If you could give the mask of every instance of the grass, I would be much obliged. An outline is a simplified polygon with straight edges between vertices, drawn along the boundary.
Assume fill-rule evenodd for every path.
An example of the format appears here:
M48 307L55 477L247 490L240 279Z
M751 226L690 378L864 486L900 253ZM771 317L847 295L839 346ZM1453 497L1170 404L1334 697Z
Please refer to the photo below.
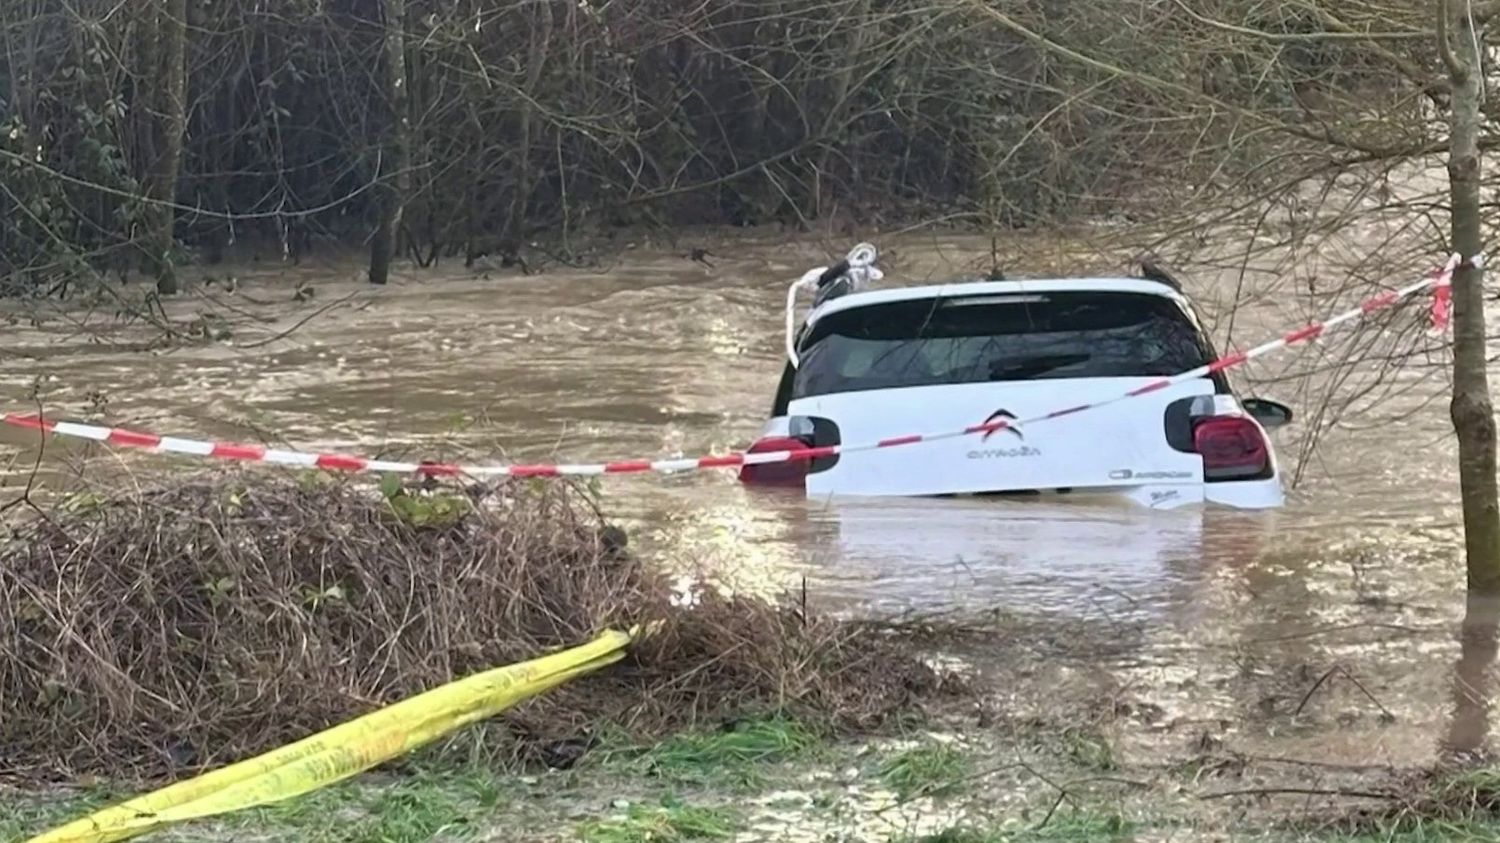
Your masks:
M807 758L824 745L818 735L799 721L777 716L768 718L741 721L730 728L709 732L690 732L672 737L636 756L651 775L679 784L752 786L760 783L763 779L761 766Z
M1049 843L1065 841L1072 843L1113 843L1132 839L1135 827L1118 814L1104 811L1079 810L1071 812L1060 812L1043 826L1001 829L983 828L959 825L936 833L903 841L903 843Z
M171 835L181 841L216 841L226 839L294 840L317 843L417 843L440 837L446 840L466 840L492 829L509 801L502 781L493 773L480 769L424 770L382 782L347 782L293 800L179 826ZM0 798L0 843L22 840L127 797L102 793L54 800Z
M1418 843L1453 841L1500 840L1500 767L1486 766L1432 776L1410 790L1401 808L1352 818L1347 830L1331 833L1321 830L1306 831L1301 838L1292 838L1301 843Z
M1117 764L1112 747L1106 737L1094 730L1085 728L1069 728L1062 731L1061 738L1065 754L1082 768L1100 771L1111 771L1117 769Z
M881 767L879 773L881 780L903 800L921 796L936 796L949 794L956 790L960 782L972 774L972 762L969 756L956 748L943 744L919 747L902 752L888 759Z
M1133 836L1134 825L1119 814L1106 811L1079 810L1070 812L1061 812L1040 828L1028 829L1010 838L1016 841L1083 841L1102 843L1127 840Z
M1500 767L1484 766L1436 777L1429 785L1429 799L1435 807L1446 809L1449 813L1467 816L1477 813L1493 813L1500 808Z
M418 843L439 836L452 840L468 839L487 829L507 803L501 781L492 773L478 768L443 771L425 771L403 776L384 786L373 787L347 783L298 799L226 817L226 822L238 828L296 830L286 838L310 841L348 841L352 843Z
M526 794L511 781L511 773L501 773L477 763L454 765L426 762L405 767L399 776L364 777L284 802L180 826L170 835L181 842L253 837L259 840L295 840L310 843L414 843L436 839L465 840L491 835L538 793ZM607 778L637 776L642 768L661 779L717 787L756 783L766 765L810 756L824 743L813 731L792 719L774 717L738 723L734 728L677 735L649 749L628 751L629 764L616 768L608 763L594 771ZM588 822L578 829L583 839L597 843L630 843L634 841L712 840L732 836L730 817L725 812L667 800L654 807L634 805L621 817ZM0 843L16 842L135 794L101 792L53 797L18 794L14 800L0 793Z
M722 810L684 805L673 800L664 800L660 806L652 807L633 805L626 809L625 816L583 823L578 830L578 839L586 843L671 843L675 841L729 839L735 835L733 816Z
M119 797L105 790L96 790L37 798L0 788L0 843L23 840L40 832L107 805Z
M909 821L905 812L952 826L932 834L896 838L897 843L1115 843L1138 839L1230 839L1269 843L1437 843L1441 841L1500 840L1500 768L1482 768L1385 784L1407 795L1402 801L1355 815L1332 811L1268 813L1247 823L1216 813L1199 813L1148 793L1140 803L1080 790L1048 817L1056 793L1037 782L1003 784L974 772L985 767L978 749L933 741L871 759L856 745L834 745L795 720L770 716L724 729L680 734L652 747L609 750L571 770L532 776L450 756L419 759L395 772L369 776L277 805L179 826L162 837L180 843L230 840L360 843L566 839L595 843L665 843L743 839L748 829L770 828L817 835L806 839L887 839L891 828L933 827ZM0 843L19 841L128 795L103 791L31 794L0 790ZM1065 740L1078 750L1051 756L1085 779L1113 759L1090 732L1080 731ZM861 787L878 781L905 803L901 820L878 816L889 804L889 792ZM997 794L1023 795L1014 788L1025 787L1034 799L1014 802L1014 810L998 811ZM940 806L912 801L929 796L949 797ZM606 746L624 743L617 735Z
M1467 841L1492 841L1500 839L1500 825L1488 825L1465 822L1458 823L1424 820L1406 824L1405 828L1373 829L1353 835L1313 836L1300 839L1295 843L1463 843Z
M1064 843L1121 843L1135 839L1135 833L1145 830L1115 813L1084 809L1069 813L1060 813L1042 827L996 829L959 825L925 836L905 839L899 843ZM1444 821L1429 819L1410 819L1382 827L1371 827L1356 833L1278 833L1264 829L1242 829L1233 839L1271 843L1462 843L1500 840L1500 824L1469 821Z

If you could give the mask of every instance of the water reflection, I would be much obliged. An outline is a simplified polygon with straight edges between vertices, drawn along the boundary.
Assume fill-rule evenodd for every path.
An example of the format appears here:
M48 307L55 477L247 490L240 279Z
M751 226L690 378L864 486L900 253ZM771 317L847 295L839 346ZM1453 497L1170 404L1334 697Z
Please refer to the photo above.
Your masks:
M830 526L822 559L831 560L816 573L825 590L857 598L876 610L994 609L1106 615L1119 620L1160 613L1169 605L1191 612L1193 587L1220 566L1236 567L1251 563L1270 524L1270 518L1230 518L1197 507L1161 513L1130 504L1051 497L1028 500L983 499L963 500L892 499L845 500L817 509L815 516Z
M1495 687L1495 677L1492 669L1500 646L1500 596L1469 595L1459 637L1461 652L1455 667L1452 691L1453 714L1449 728L1441 747L1442 754L1459 758L1483 755L1489 738L1491 701Z

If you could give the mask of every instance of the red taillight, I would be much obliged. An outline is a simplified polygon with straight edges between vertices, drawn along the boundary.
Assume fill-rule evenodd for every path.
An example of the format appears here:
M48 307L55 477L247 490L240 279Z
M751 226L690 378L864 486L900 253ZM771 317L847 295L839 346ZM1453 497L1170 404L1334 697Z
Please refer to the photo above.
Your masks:
M749 464L740 467L739 478L743 483L761 486L775 486L802 487L810 470L810 459L803 458L771 463ZM810 448L810 443L794 437L767 437L756 442L745 452L749 454L783 451L802 451Z
M1193 428L1194 450L1202 456L1206 481L1246 479L1263 475L1269 469L1269 449L1261 431L1250 418L1234 416L1204 418L1198 421Z

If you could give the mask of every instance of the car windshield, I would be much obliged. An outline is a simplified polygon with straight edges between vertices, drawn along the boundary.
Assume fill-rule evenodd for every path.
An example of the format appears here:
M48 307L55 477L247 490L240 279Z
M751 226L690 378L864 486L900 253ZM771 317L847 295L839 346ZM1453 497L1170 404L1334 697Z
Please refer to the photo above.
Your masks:
M1068 378L1167 376L1200 366L1212 358L1209 347L1186 310L1173 299L1148 293L1093 292L981 295L875 304L834 313L816 322L804 341L792 391L795 398L833 393L931 385Z

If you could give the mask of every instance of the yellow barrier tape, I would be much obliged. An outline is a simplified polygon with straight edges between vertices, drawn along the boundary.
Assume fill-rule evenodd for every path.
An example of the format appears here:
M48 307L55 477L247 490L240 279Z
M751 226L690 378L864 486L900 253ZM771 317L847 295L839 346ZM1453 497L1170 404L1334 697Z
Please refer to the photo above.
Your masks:
M633 635L610 630L587 644L519 664L497 668L436 688L265 754L135 798L30 839L29 843L113 843L184 821L269 804L302 795L349 778L586 673L620 660Z

